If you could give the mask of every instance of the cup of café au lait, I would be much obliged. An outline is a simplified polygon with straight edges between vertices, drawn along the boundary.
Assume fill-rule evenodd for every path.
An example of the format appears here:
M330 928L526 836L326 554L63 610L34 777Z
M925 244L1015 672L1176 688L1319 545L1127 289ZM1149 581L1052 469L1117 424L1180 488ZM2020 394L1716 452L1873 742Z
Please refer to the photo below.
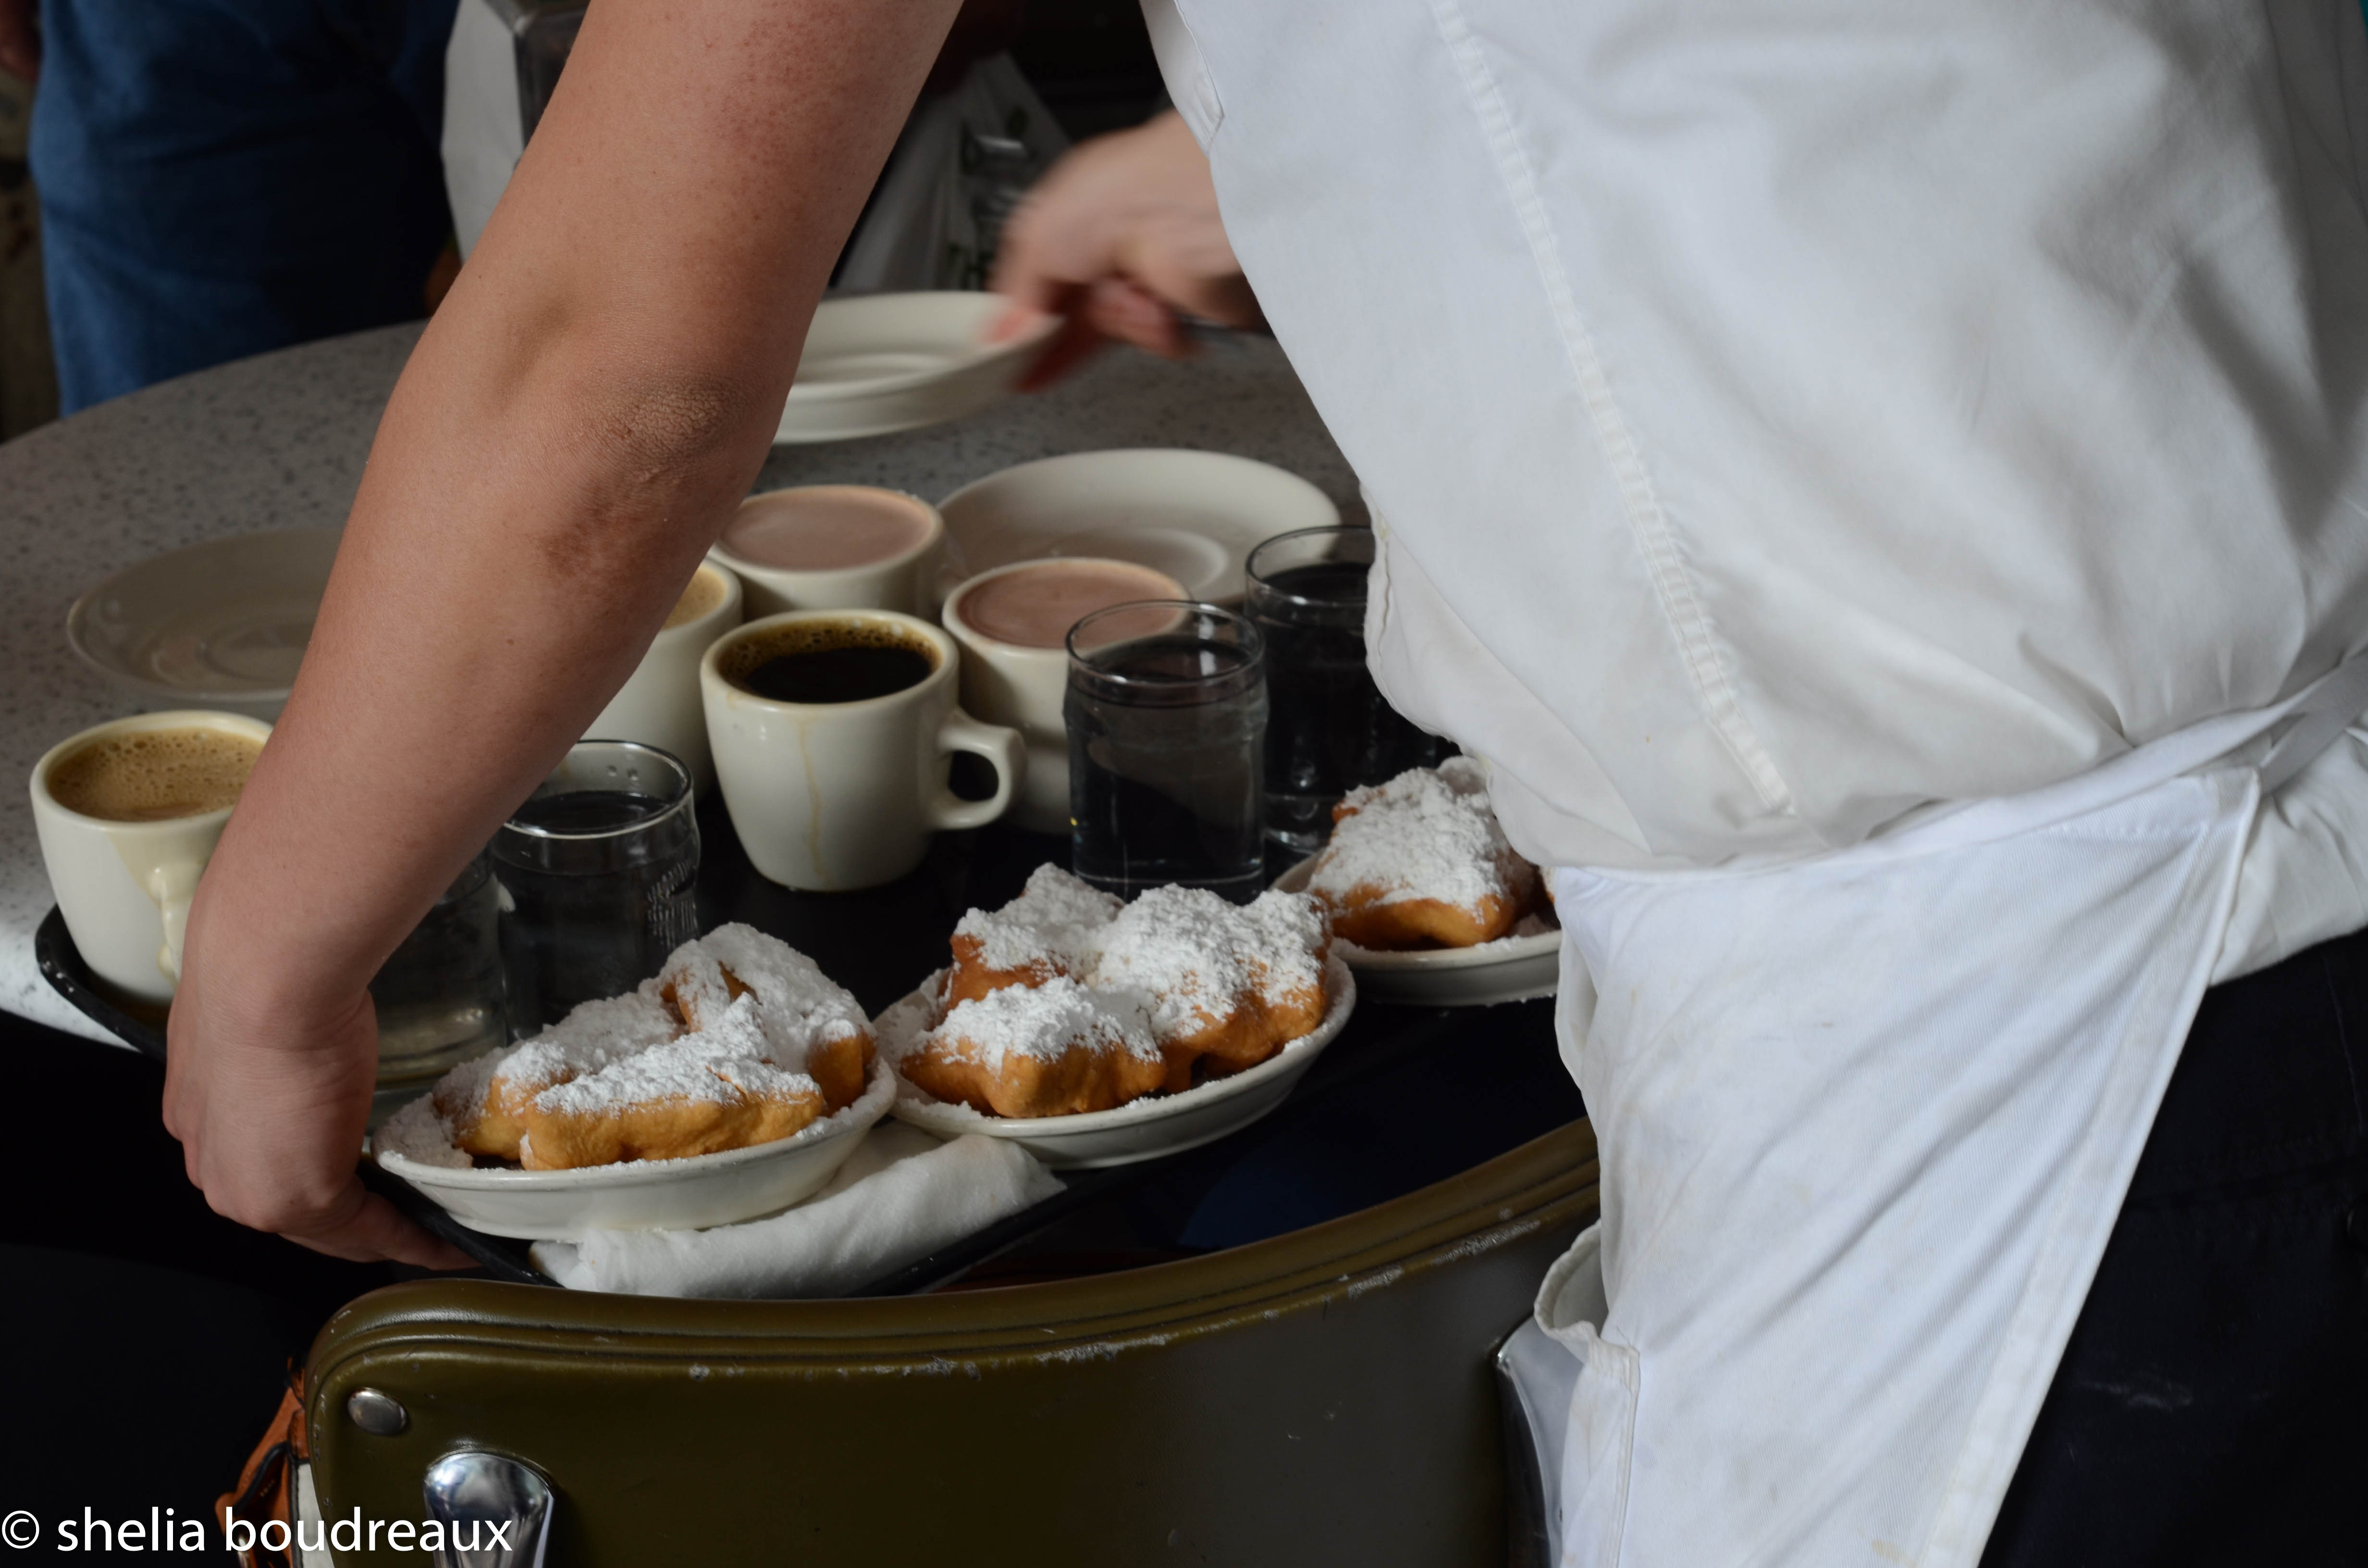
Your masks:
M694 787L702 793L713 788L714 776L703 714L699 672L704 651L723 633L740 624L743 615L743 587L733 573L712 561L702 562L638 666L585 733L584 739L622 740L656 747L680 759L689 771Z
M1065 835L1070 830L1068 749L1063 709L1067 682L1066 634L1084 617L1118 604L1144 600L1174 601L1189 597L1177 580L1153 568L1120 560L1083 557L1035 559L997 568L966 580L949 597L941 616L944 625L962 645L961 699L963 709L985 721L1019 728L1028 744L1027 780L1010 813L1014 824L1030 831Z
M90 971L109 985L142 1002L168 1003L177 983L187 916L195 888L271 729L261 721L225 712L185 710L151 713L97 726L61 742L39 760L30 781L32 808L46 869L69 933Z
M883 609L791 612L754 620L722 638L706 652L700 676L719 786L742 847L761 874L787 887L814 891L850 891L892 881L919 866L934 831L981 826L1003 815L1020 787L1027 757L1018 731L974 721L957 706L958 647L944 631L915 617ZM951 753L974 754L992 765L996 783L991 799L967 802L948 789Z
M742 578L747 618L806 609L875 608L925 615L936 612L947 539L944 522L933 505L903 492L864 485L833 484L793 487L754 494L745 499L710 555Z

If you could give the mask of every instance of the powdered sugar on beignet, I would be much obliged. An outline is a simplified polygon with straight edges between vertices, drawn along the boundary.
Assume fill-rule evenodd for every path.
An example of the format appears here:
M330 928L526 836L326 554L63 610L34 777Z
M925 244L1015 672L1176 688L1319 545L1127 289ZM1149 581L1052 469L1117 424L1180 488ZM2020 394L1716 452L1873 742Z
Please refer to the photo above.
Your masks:
M859 1098L870 1073L874 1045L869 1023L853 994L831 981L811 959L756 928L735 922L676 949L658 977L658 990L689 1030L703 1030L746 995L756 998L755 1020L768 1040L765 1058L789 1071L811 1075L833 1112Z
M1323 1017L1324 922L1305 895L1269 892L1247 909L1231 904L1212 892L1170 885L1145 891L1100 933L1095 944L1088 981L1096 989L1141 996L1170 1069L1167 1087L1173 1093L1190 1086L1197 1063L1219 1074L1241 1070L1270 1056L1290 1040L1311 1031Z
M1333 835L1311 870L1307 888L1329 908L1334 934L1358 946L1377 950L1471 946L1505 936L1537 900L1538 874L1508 846L1489 802L1485 766L1472 757L1455 757L1432 769L1414 768L1382 785L1352 790L1336 809Z
M1059 868L1047 863L1034 870L1020 895L996 912L970 909L957 926L951 943L954 961L947 981L946 1006L981 998L998 989L1015 985L1040 985L1058 975L1079 976L1088 965L1094 941L1124 907L1122 901L1097 890Z
M577 1168L631 1160L679 1157L770 1142L791 1135L825 1112L822 1092L812 1078L767 1057L775 1047L752 995L737 998L705 1028L683 1034L544 1090L524 1107L521 1160L528 1169Z
M582 1003L541 1035L510 1050L460 1065L439 1081L432 1094L438 1109L452 1126L456 1146L472 1154L502 1159L518 1159L525 1108L539 1093L601 1069L672 1038L679 1031L654 981L621 996Z
M907 1080L941 1101L966 1103L984 1113L1011 1117L1039 1117L1110 1109L1158 1089L1167 1077L1163 1053L1152 1038L1149 1017L1137 999L1091 991L1067 976L1055 976L1038 986L1010 985L953 1006L937 1027L921 1035L895 1062Z

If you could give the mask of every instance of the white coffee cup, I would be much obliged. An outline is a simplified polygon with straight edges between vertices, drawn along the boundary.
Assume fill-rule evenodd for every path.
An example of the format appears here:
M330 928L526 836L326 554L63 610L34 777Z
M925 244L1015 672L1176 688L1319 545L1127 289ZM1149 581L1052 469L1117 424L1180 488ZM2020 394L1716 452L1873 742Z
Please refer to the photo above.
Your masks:
M746 497L710 556L742 578L748 619L803 609L876 608L933 616L943 596L942 571L947 552L946 525L934 505L905 493L871 485L800 485Z
M974 721L956 706L959 647L941 629L911 616L882 609L789 612L751 621L711 645L700 665L701 690L719 784L743 849L763 876L794 889L840 892L887 883L919 866L934 831L981 826L1003 815L1021 786L1027 753L1017 731ZM798 645L834 646L842 629L855 631L848 641L895 643L923 655L931 667L916 684L878 696L835 702L796 702L758 696L725 676ZM949 756L956 750L978 755L996 769L996 791L985 801L962 801L948 789Z
M1063 710L1067 681L1066 625L1095 611L1126 600L1178 600L1189 597L1180 583L1158 570L1132 562L1093 557L1057 557L1015 562L967 579L948 597L940 619L962 648L960 690L962 708L985 721L1018 728L1027 742L1027 780L1010 813L1014 824L1034 832L1066 835L1069 831L1068 745ZM1015 636L1031 636L1031 642L996 635L966 619L962 610L973 595L1007 580L1076 568L1097 571L1117 579L1104 595L1056 613L1028 631L1007 626Z
M741 583L734 573L712 561L700 563L696 577L722 589L722 598L690 619L661 629L638 666L584 734L583 739L624 740L658 747L680 759L689 770L695 789L703 793L713 788L714 773L707 734L699 673L701 656L717 638L742 622L744 597Z
M184 710L143 714L87 729L48 750L32 771L30 792L38 838L55 897L75 947L92 971L113 987L144 1002L168 1003L176 985L189 903L233 807L153 821L119 821L85 814L62 804L51 790L51 776L62 762L109 738L152 731L209 728L258 742L267 741L272 727L259 720L220 711Z

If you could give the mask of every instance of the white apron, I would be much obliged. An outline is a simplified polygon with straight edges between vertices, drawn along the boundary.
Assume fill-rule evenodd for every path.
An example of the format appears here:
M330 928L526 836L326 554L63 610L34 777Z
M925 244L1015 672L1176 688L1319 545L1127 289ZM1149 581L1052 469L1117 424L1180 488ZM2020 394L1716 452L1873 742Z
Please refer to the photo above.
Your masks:
M1747 1563L1975 1564L2089 1288L2221 944L2248 827L2260 802L2368 707L2368 660L2355 660L2279 708L2196 724L2059 787L1952 812L1830 858L1764 869L1664 873L1556 872L1555 891L1565 931L1563 1045L1593 1118L1602 1156L1603 1217L1552 1270L1508 1362L1538 1415L1566 1406L1567 1432L1542 1446L1560 1478L1559 1562L1587 1568L1709 1568ZM1543 1334L1577 1358L1541 1355Z

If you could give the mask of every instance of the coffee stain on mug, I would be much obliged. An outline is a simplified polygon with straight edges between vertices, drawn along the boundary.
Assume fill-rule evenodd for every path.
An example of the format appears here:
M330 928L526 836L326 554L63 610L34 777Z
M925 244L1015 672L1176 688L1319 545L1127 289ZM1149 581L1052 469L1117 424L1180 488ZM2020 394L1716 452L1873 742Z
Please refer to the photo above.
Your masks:
M835 883L827 874L823 853L823 805L820 786L810 747L811 724L803 718L797 721L800 756L806 778L810 816L808 834L809 858L817 881L835 890Z

